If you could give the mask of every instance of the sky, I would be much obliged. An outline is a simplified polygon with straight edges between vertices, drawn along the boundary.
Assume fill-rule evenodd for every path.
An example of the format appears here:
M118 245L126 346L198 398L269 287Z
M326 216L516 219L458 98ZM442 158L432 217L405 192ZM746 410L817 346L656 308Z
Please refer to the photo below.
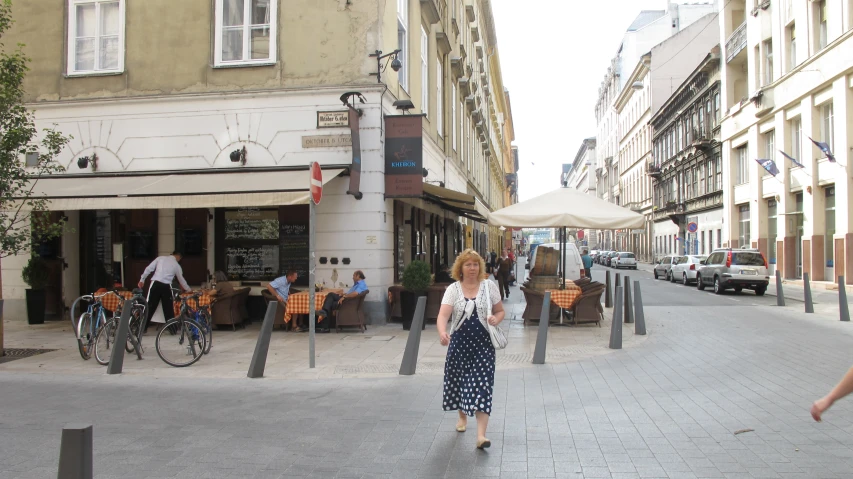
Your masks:
M596 136L594 109L600 84L626 30L641 10L664 10L667 0L492 0L504 87L509 89L515 133L515 144L519 150L519 200L523 201L559 187L562 164L573 161L583 139Z

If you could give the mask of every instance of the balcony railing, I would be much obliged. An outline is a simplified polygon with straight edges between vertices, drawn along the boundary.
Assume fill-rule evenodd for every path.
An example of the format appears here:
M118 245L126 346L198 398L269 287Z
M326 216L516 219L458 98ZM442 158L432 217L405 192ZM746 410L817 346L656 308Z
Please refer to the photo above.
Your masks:
M647 163L646 166L646 171L647 175L653 178L659 178L661 174L661 170L660 166L656 165L653 163Z
M744 22L736 29L727 40L725 45L726 51L726 59L727 63L732 61L738 54L746 48L747 41L746 22Z

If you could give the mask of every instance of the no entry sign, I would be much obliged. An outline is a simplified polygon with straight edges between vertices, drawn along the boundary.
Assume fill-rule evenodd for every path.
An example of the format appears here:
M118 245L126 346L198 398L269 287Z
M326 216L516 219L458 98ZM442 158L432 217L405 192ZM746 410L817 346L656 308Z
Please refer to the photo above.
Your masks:
M320 203L322 196L323 183L322 178L322 173L320 165L312 161L310 169L311 174L310 183L310 187L311 199L316 206Z

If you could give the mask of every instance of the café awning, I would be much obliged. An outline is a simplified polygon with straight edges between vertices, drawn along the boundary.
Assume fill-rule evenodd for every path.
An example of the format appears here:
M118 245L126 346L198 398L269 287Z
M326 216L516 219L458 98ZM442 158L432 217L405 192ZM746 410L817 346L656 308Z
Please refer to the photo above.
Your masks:
M489 209L475 197L471 195L435 185L425 183L423 186L423 193L424 199L440 205L443 207L460 215L476 221L485 223L488 221Z
M39 179L35 184L34 195L48 198L50 210L141 209L218 207L271 206L304 204L309 201L309 174L307 167L298 169L277 169L261 168L233 170L181 171L150 173L121 173L74 175L55 175ZM323 168L323 184L328 183L347 169L340 167Z

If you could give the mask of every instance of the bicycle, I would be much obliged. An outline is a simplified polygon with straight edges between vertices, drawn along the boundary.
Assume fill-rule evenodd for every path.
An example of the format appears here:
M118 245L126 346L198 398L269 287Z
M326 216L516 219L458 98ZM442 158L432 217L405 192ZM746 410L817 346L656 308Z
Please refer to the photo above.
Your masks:
M202 326L202 331L205 337L206 345L205 349L202 353L208 354L212 348L213 336L212 338L213 324L209 305L199 305L199 295L197 294L190 297L196 301L196 308L191 317Z
M179 297L181 304L179 314L166 322L156 335L155 346L159 357L168 364L174 367L186 367L198 361L204 353L207 347L205 327L190 316L190 309L187 303L190 298L198 300L199 292L187 297Z
M134 289L133 295L130 299L132 302L128 333L125 343L125 349L128 353L136 352L138 359L142 359L143 348L142 343L142 337L147 321L145 313L146 305L141 289ZM115 345L122 310L123 300L116 309L112 318L107 321L99 331L95 339L94 350L95 360L102 365L107 365L111 357L111 347Z
M72 321L75 308L77 303L82 300L90 302L86 311L81 314L74 327L78 344L78 349L82 358L85 360L91 359L97 334L99 331L108 320L100 300L102 298L108 294L116 294L116 291L109 291L100 295L91 294L82 296L76 299L71 309Z

